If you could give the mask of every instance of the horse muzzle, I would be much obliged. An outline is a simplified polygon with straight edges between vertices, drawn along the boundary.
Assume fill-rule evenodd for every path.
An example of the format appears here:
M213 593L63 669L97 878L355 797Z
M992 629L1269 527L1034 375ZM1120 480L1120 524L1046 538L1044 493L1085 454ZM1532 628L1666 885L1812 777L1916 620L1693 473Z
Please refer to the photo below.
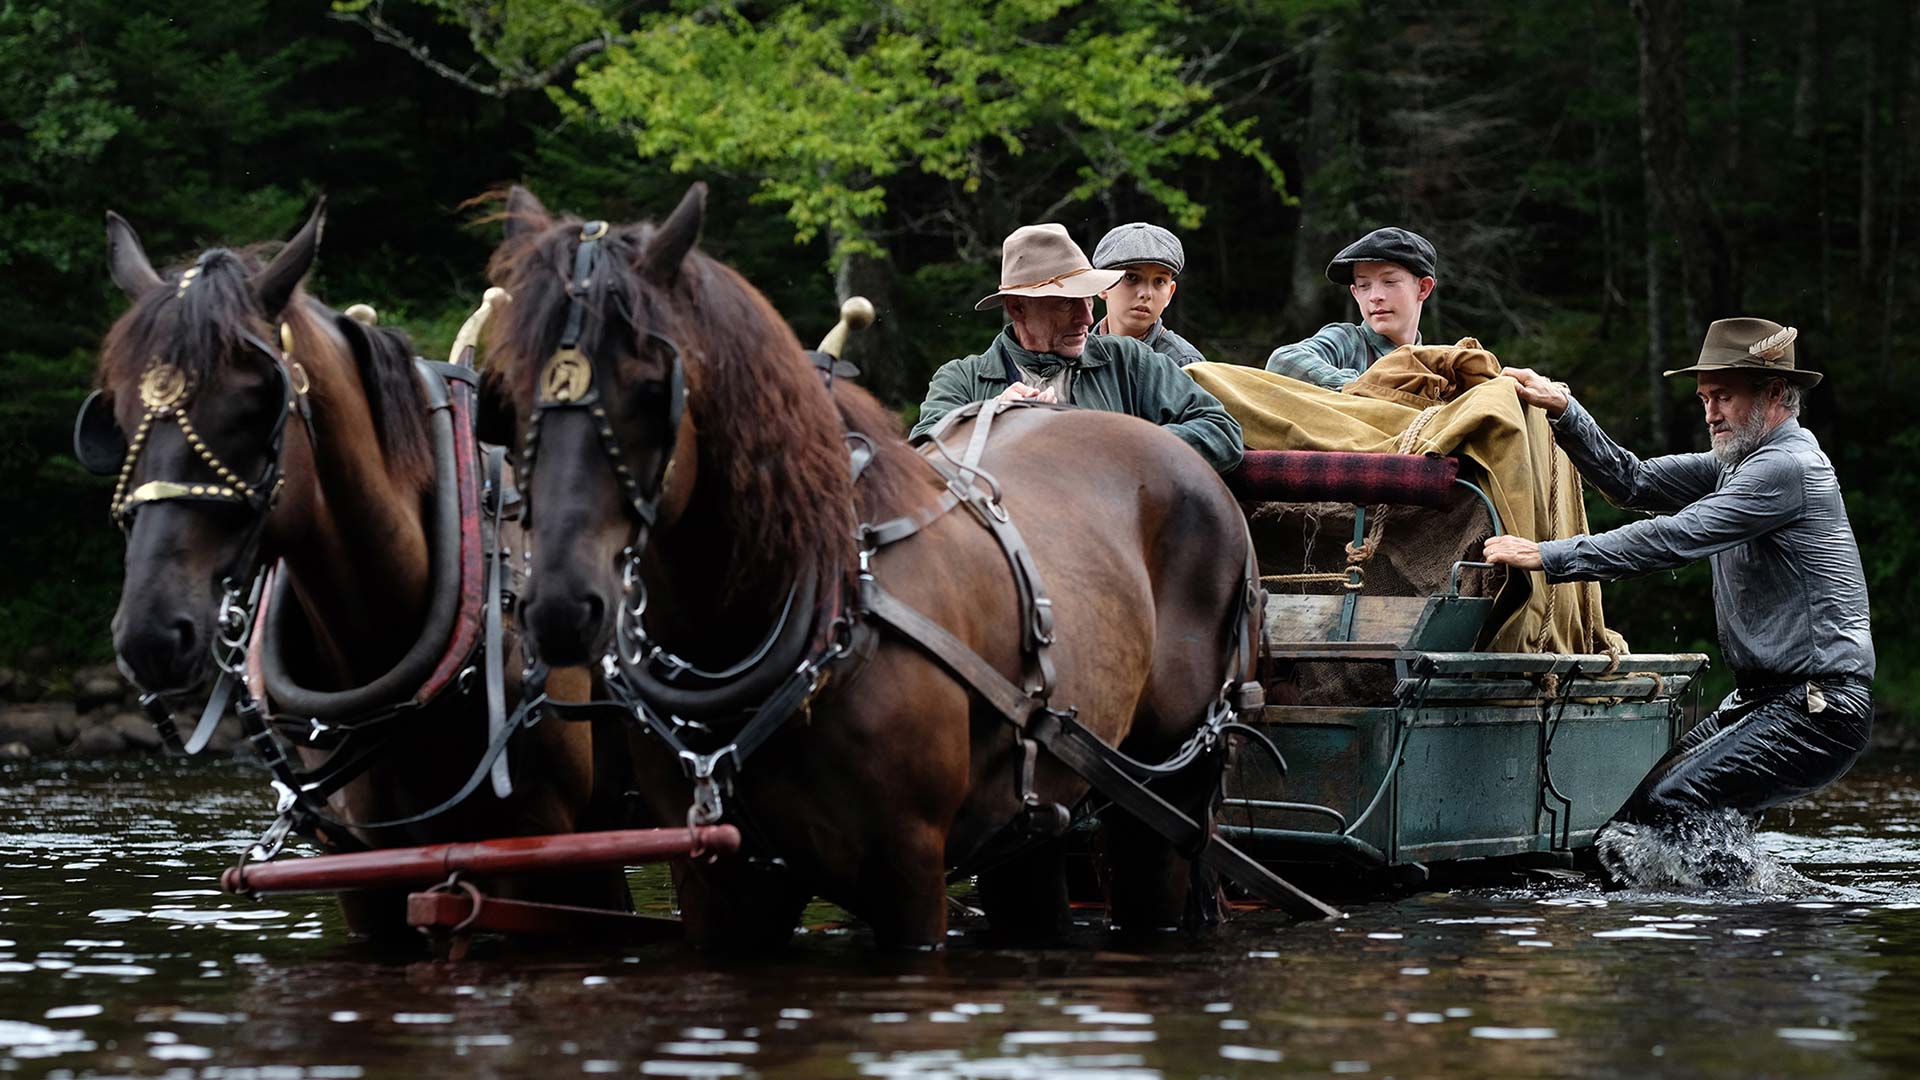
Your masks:
M113 624L113 640L119 668L135 685L150 692L173 693L192 689L205 681L211 671L210 627L183 608L149 607L130 617L125 612L116 615Z
M520 610L522 628L538 658L552 666L576 666L590 664L606 650L611 634L610 606L607 598L591 588L545 590L532 587L530 582L529 595Z

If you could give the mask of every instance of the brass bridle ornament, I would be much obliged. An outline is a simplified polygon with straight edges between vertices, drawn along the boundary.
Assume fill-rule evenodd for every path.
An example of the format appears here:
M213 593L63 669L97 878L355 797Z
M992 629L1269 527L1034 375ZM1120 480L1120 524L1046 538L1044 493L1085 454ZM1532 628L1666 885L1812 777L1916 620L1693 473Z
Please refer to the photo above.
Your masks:
M156 502L181 500L237 503L249 507L264 522L286 481L281 466L287 416L299 414L312 436L311 417L306 395L310 385L303 367L250 333L242 332L241 339L266 357L281 389L282 407L277 410L268 442L267 460L259 477L250 482L240 477L202 438L188 413L196 389L193 378L176 365L156 359L143 374L138 387L144 413L131 438L122 439L103 389L94 391L82 405L75 427L75 453L82 465L97 475L116 475L117 482L109 508L110 518L125 532L140 506ZM149 479L128 491L137 464L156 426L169 421L178 426L188 445L216 478L215 483ZM282 323L280 336L288 354L291 350L291 329Z

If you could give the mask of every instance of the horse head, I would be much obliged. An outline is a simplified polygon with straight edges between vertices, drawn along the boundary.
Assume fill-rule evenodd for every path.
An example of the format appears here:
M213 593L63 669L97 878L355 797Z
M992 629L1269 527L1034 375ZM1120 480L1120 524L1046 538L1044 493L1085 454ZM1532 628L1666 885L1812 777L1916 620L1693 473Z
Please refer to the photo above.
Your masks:
M266 263L249 252L215 248L164 275L154 269L129 223L109 212L107 230L111 277L134 303L109 331L101 352L97 391L86 402L76 428L76 451L90 470L118 477L110 514L127 536L124 586L111 629L122 669L139 685L156 693L189 690L205 680L219 636L236 636L230 600L246 586L293 454L304 453L304 441L288 435L291 407L306 390L304 373L283 364L279 324L293 306L298 286L316 254L324 219L324 202L290 242Z
M637 621L649 592L686 594L697 579L730 596L755 589L752 573L769 555L852 560L847 471L837 412L791 330L759 293L730 269L696 249L705 213L706 185L696 183L659 225L614 225L549 214L531 194L515 187L506 199L507 237L492 259L491 277L515 297L491 336L488 362L490 411L513 417L517 464L533 537L532 569L521 609L522 624L541 658L554 666L589 662L604 654L617 629L616 614Z

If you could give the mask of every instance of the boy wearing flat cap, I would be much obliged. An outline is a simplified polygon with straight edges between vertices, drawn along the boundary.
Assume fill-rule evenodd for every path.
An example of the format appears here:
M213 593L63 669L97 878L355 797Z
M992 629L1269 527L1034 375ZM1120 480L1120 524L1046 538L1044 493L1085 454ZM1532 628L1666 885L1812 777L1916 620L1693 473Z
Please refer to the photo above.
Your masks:
M1065 404L1132 415L1164 427L1196 450L1218 472L1238 466L1244 453L1241 428L1218 401L1168 358L1131 337L1092 335L1092 298L1124 277L1123 271L1095 269L1061 224L1021 226L1004 241L1000 288L976 304L976 311L1004 307L1009 321L985 352L950 361L935 372L911 435L916 439L932 429L948 412L974 402L1003 399Z
M1142 221L1117 227L1106 234L1096 246L1092 261L1097 270L1122 270L1125 276L1099 294L1106 304L1106 317L1093 328L1093 333L1133 337L1183 367L1206 359L1190 342L1164 326L1163 314L1177 289L1177 278L1184 268L1184 248L1176 236L1166 229Z
M1380 357L1400 346L1420 343L1419 325L1423 305L1435 286L1436 255L1433 246L1420 235L1395 226L1375 230L1346 247L1327 265L1327 279L1348 287L1363 320L1357 324L1335 323L1323 327L1311 338L1273 350L1265 369L1336 391L1354 379Z
M1868 742L1876 661L1862 563L1833 467L1813 435L1797 422L1803 392L1820 382L1821 374L1796 367L1793 347L1798 331L1764 319L1734 318L1711 324L1696 365L1665 374L1694 375L1713 450L1641 460L1609 439L1563 385L1526 369L1506 368L1522 401L1546 410L1557 442L1587 479L1616 505L1657 515L1603 533L1543 542L1507 535L1485 541L1487 560L1545 574L1548 581L1617 580L1710 559L1720 645L1739 688L1687 734L1649 774L1614 819L1637 827L1665 826L1680 816L1730 808L1748 816L1819 789L1845 773Z

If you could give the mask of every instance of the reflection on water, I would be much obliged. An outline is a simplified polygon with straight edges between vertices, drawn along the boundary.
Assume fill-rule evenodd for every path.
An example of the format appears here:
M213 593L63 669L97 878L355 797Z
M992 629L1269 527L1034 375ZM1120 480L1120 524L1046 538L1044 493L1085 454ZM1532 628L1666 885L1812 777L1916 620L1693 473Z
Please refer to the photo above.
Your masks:
M1243 916L1215 935L1120 947L1089 926L1073 950L1007 951L985 948L966 925L944 957L876 955L860 930L816 921L786 954L757 963L710 966L672 946L536 954L495 944L455 966L384 958L349 944L329 901L308 896L239 902L214 890L212 881L266 820L270 795L245 766L126 762L0 766L0 1071L26 1075L158 1075L231 1078L617 1074L661 1076L1105 1077L1369 1074L1377 1076L1907 1075L1920 1059L1920 792L1896 763L1865 766L1830 794L1765 822L1757 849L1817 882L1816 892L1605 891L1558 882L1419 896L1355 907L1345 922L1296 925L1265 915ZM653 903L665 902L658 872L637 880Z

